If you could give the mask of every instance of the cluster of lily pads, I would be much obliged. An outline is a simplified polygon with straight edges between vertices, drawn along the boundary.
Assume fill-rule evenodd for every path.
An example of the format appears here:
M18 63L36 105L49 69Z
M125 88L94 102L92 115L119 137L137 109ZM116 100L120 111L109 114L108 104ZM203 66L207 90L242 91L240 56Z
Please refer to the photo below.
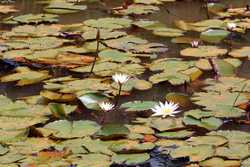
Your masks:
M181 162L183 166L225 167L234 166L250 167L250 133L243 131L239 128L241 123L249 125L250 113L250 80L237 75L237 69L250 58L250 47L244 37L250 27L250 11L248 5L241 8L227 8L221 3L205 3L208 16L213 18L195 22L187 22L183 20L175 20L175 27L169 27L159 21L136 17L161 12L166 4L177 3L173 0L124 0L120 6L105 9L110 17L83 20L79 23L68 25L59 24L61 15L88 11L89 2L105 6L105 2L86 0L49 0L36 3L43 3L42 13L10 16L1 20L2 24L9 24L13 26L10 30L1 32L0 45L0 57L2 61L15 62L18 66L4 74L0 78L0 82L10 84L14 82L16 87L39 84L43 86L38 94L13 100L4 95L0 95L0 167L34 166L83 167L87 166L106 167L114 165L134 166L148 164L155 167L160 160L166 166L171 163L176 164ZM163 84L166 88L171 85L177 91L168 93L162 101L137 99L124 101L123 96L135 97L138 92L147 92ZM179 53L173 57L168 56L168 48L164 44L145 39L133 33L134 29L146 32L154 36L168 40L180 48ZM112 113L119 113L134 118L128 123L114 123L106 122L106 117ZM1 14L19 12L17 8L13 5L0 5ZM54 77L53 70L60 68L64 70L65 74L58 77ZM226 123L236 126L234 130L221 129ZM91 112L92 116L90 120L83 119L84 112ZM153 153L159 151L159 157L155 157ZM191 36L189 32L194 32L198 37ZM201 83L198 91L193 90ZM245 45L238 45L243 41Z

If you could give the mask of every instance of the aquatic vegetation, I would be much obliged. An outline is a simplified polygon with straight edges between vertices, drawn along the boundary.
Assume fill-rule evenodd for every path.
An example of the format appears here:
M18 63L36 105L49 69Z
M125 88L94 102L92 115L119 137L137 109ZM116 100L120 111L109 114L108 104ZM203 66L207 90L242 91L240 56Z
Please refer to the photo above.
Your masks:
M165 103L159 102L159 104L155 105L151 110L155 113L151 116L162 116L164 118L167 116L176 116L174 115L178 113L182 111L176 110L179 108L178 104L175 104L172 102L171 101L169 102L166 101Z
M250 49L249 45L250 13L249 4L242 0L206 0L198 1L152 0L100 0L31 0L29 1L16 1L10 4L1 4L0 43L0 162L1 167L35 166L76 167L111 167L176 166L247 167L250 163L250 135L249 131L250 119L250 95L249 65Z

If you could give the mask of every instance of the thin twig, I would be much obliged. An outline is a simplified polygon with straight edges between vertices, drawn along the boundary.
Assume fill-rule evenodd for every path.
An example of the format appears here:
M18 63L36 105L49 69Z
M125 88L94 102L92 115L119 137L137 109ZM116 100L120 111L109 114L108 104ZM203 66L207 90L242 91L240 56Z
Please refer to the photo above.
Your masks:
M240 91L237 96L232 106L232 109L234 107L237 101L240 96L241 92L243 92L245 88L247 85L247 83L245 83Z
M92 74L94 69L94 67L96 63L97 58L99 54L100 39L100 31L101 30L97 29L96 39L97 43L96 52L94 59L94 61L91 68L90 74Z

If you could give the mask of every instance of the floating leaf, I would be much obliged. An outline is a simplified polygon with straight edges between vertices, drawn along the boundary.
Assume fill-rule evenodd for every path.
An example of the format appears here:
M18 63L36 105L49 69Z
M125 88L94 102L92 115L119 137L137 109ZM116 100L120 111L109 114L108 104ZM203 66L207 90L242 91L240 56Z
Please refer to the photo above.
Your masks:
M226 138L221 136L215 135L213 136L202 136L192 137L186 140L189 143L187 144L194 145L200 145L204 144L216 146L220 146L226 144L228 142Z
M125 9L122 7L113 8L112 11L114 14L123 15L136 15L149 14L154 13L160 10L157 6L149 5L135 4L131 4L133 5L130 5Z
M87 8L87 6L83 5L76 5L73 3L68 3L63 1L61 2L56 1L58 2L53 2L49 4L49 5L44 8L44 11L49 12L47 13L61 14L74 13L79 11L86 10Z
M0 5L0 13L5 14L16 12L20 11L16 9L15 6L9 5Z
M225 167L240 166L240 161L234 160L225 160L221 158L215 157L210 159L209 159L199 163L200 166L208 167L212 167L216 166Z
M187 125L193 125L204 128L208 130L215 130L219 128L223 123L223 121L217 118L211 117L207 118L203 118L199 120L191 117L192 116L185 116L183 120L184 124Z
M110 146L109 148L113 151L117 153L129 153L129 154L133 153L137 153L146 152L153 149L155 145L152 143L147 142L145 143L139 143L138 141L128 140L118 140L120 141L113 142Z
M161 138L174 139L181 139L191 137L194 133L195 132L184 130L179 130L181 131L167 132L157 133L156 135Z
M117 164L135 165L141 164L148 160L151 157L146 153L142 153L144 154L118 154L113 156L112 158L112 162L116 163Z
M200 145L196 146L182 146L172 151L171 151L170 155L174 158L189 157L191 162L199 162L207 159L208 158L212 157L214 155L215 151L213 147L209 145Z
M103 126L96 134L99 138L106 139L123 138L127 136L130 132L128 128L126 126L118 124L107 124Z
M227 53L227 49L223 49L219 48L216 46L200 46L197 48L187 48L183 50L182 49L180 53L182 56L195 57L216 57L225 55Z
M6 76L1 77L1 82L5 82L18 81L17 84L19 86L29 85L32 84L40 82L45 79L46 79L50 77L47 71L41 71L39 72L31 70L27 67L18 67L15 69L16 73L14 74L10 74Z
M54 137L67 139L72 138L76 138L93 135L96 132L100 129L99 125L97 123L90 121L72 121L72 122L65 120L58 120L60 121L55 121L48 124L44 126L44 129L47 130L51 131Z
M154 105L158 104L157 103L152 101L135 101L131 102L123 103L121 106L121 108L126 108L126 111L130 111L134 112L139 111L143 111L148 110L154 107Z
M19 23L24 24L28 24L33 23L37 24L42 23L53 23L58 22L58 16L53 14L24 14L26 15L22 15L14 17L4 19L3 21L8 24L8 22L17 24Z
M96 20L92 19L84 21L84 24L90 27L98 28L102 29L100 28L109 29L117 29L126 28L130 27L130 26L132 22L130 19L122 18L101 18Z
M250 139L250 134L247 132L232 130L221 130L217 131L214 131L207 134L209 135L213 135L211 136L216 135L223 136L228 139L229 142L231 143L235 143L244 144L249 143Z
M165 131L170 130L174 130L184 128L184 125L182 124L182 120L178 118L163 118L165 119L159 118L153 118L150 125L151 127L156 129L162 132Z
M228 146L230 147L229 148L227 147L220 147L216 148L216 155L221 157L225 157L229 159L243 159L249 156L250 154L249 148L244 144L232 144Z
M206 31L201 33L200 38L204 41L212 43L218 43L227 37L230 33L230 32L224 30L210 29Z
M91 93L93 94L88 93L90 94L86 94L80 97L79 98L80 101L84 104L86 108L94 110L100 110L99 103L108 99L105 97L107 96L96 94Z

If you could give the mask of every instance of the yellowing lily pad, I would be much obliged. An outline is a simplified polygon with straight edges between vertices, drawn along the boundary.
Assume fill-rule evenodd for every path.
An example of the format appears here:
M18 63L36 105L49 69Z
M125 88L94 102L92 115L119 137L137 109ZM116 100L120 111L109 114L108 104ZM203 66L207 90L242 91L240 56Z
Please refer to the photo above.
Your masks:
M46 79L50 77L47 71L38 71L40 72L34 71L32 70L27 67L18 67L15 69L16 73L14 74L10 74L6 76L1 77L1 82L7 82L18 81L17 84L19 86L29 85L32 84L41 82L41 81Z
M183 50L182 49L180 53L182 56L195 57L216 57L225 55L227 53L227 49L222 49L216 46L200 46L197 48L187 48Z
M210 159L209 159L199 163L200 166L205 167L212 167L216 166L225 167L240 166L240 161L234 160L225 160L221 158L215 157Z
M241 49L237 49L233 50L229 53L230 56L238 58L243 58L248 57L249 59L250 55L250 47L242 47Z

